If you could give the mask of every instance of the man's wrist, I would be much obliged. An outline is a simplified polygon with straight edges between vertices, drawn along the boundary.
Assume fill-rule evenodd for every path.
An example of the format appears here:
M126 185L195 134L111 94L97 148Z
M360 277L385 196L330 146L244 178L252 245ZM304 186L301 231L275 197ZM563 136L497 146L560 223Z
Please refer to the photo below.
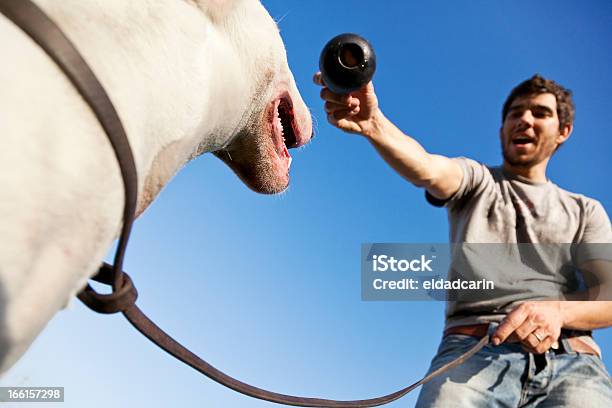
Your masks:
M561 322L561 327L563 328L567 327L570 323L571 319L570 318L570 311L569 307L572 302L568 301L557 301L559 305L559 310Z
M386 126L387 128L388 120L381 111L378 107L373 114L371 119L369 120L370 124L364 131L362 134L365 137L369 140L374 142L380 140L380 138L384 136L385 132Z

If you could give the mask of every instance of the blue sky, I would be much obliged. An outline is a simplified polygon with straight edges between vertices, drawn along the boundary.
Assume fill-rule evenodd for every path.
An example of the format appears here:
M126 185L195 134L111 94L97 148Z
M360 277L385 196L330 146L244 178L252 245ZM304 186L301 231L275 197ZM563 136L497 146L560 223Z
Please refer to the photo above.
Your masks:
M512 87L537 72L557 80L574 91L577 108L574 134L549 164L549 176L558 186L599 199L610 214L612 208L609 120L612 109L612 56L608 39L612 38L612 3L605 1L454 1L406 2L265 0L264 5L279 23L296 81L317 122L317 136L309 146L293 153L292 185L286 194L271 197L253 194L218 160L209 154L189 164L136 223L125 265L140 291L139 306L170 333L215 366L244 381L279 392L342 399L362 399L392 392L422 377L440 341L444 304L436 302L363 302L360 298L359 246L365 242L447 242L446 212L427 205L421 192L392 172L362 137L344 134L327 124L317 88L311 82L322 46L335 34L354 31L369 39L377 51L378 68L374 81L382 109L403 131L419 140L428 151L451 156L467 156L491 165L501 163L498 135L501 105ZM3 386L65 386L67 407L140 406L159 407L272 407L268 403L244 397L209 380L157 350L119 315L96 315L77 302L57 315L27 354L0 382ZM596 332L608 367L612 366L612 328ZM417 392L389 406L413 406Z

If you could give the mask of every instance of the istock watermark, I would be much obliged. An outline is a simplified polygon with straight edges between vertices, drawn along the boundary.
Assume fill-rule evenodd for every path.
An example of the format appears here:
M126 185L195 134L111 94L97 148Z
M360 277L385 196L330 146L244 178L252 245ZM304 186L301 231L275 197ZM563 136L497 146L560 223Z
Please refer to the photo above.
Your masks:
M421 255L420 259L413 259L409 260L405 259L396 259L392 256L382 255L373 255L373 270L376 271L384 272L388 270L396 272L399 271L403 272L410 271L427 271L432 272L430 265L434 258L427 259L426 255Z
M361 260L362 299L367 301L402 300L445 300L477 303L503 299L514 300L518 294L529 292L530 298L580 300L612 300L612 244L450 244L430 243L424 244L371 243L362 245Z

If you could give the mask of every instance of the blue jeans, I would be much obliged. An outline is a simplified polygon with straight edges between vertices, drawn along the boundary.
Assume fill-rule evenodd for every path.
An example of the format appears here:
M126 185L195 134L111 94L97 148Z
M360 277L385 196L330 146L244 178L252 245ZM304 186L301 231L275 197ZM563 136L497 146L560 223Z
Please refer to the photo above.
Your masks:
M416 406L424 408L435 407L535 407L542 408L573 407L612 408L612 381L601 359L596 356L573 352L567 341L563 341L565 352L557 354L553 350L539 356L525 352L519 344L503 344L499 346L488 345L461 365L435 378L422 387ZM433 359L429 371L434 370L456 358L477 343L479 339L464 335L449 335L443 339L436 355Z

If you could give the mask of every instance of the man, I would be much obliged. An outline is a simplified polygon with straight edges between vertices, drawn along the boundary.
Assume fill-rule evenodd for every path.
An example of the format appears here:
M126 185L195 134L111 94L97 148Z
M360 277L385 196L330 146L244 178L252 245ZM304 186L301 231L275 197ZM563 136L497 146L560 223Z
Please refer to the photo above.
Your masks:
M329 122L342 130L363 135L391 167L414 185L425 188L427 200L433 205L446 207L448 211L451 243L576 244L612 243L610 220L601 204L595 200L563 190L547 179L546 170L550 157L572 134L574 109L570 92L553 81L536 75L520 84L511 92L503 107L500 139L503 155L503 166L488 167L467 158L450 158L428 153L418 142L402 133L380 111L372 83L349 95L337 95L327 90L318 72L313 80L323 87L321 94ZM586 404L590 407L612 407L612 382L601 360L599 348L590 335L590 330L612 326L612 301L536 301L543 299L568 299L562 288L569 277L561 273L560 254L554 254L536 270L527 268L525 276L495 290L491 299L447 302L445 334L437 354L432 361L430 372L456 358L489 332L493 342L463 364L425 385L421 391L417 407L507 407L511 406L572 407ZM602 280L610 263L586 256L580 264L581 269ZM543 293L533 290L539 283Z

